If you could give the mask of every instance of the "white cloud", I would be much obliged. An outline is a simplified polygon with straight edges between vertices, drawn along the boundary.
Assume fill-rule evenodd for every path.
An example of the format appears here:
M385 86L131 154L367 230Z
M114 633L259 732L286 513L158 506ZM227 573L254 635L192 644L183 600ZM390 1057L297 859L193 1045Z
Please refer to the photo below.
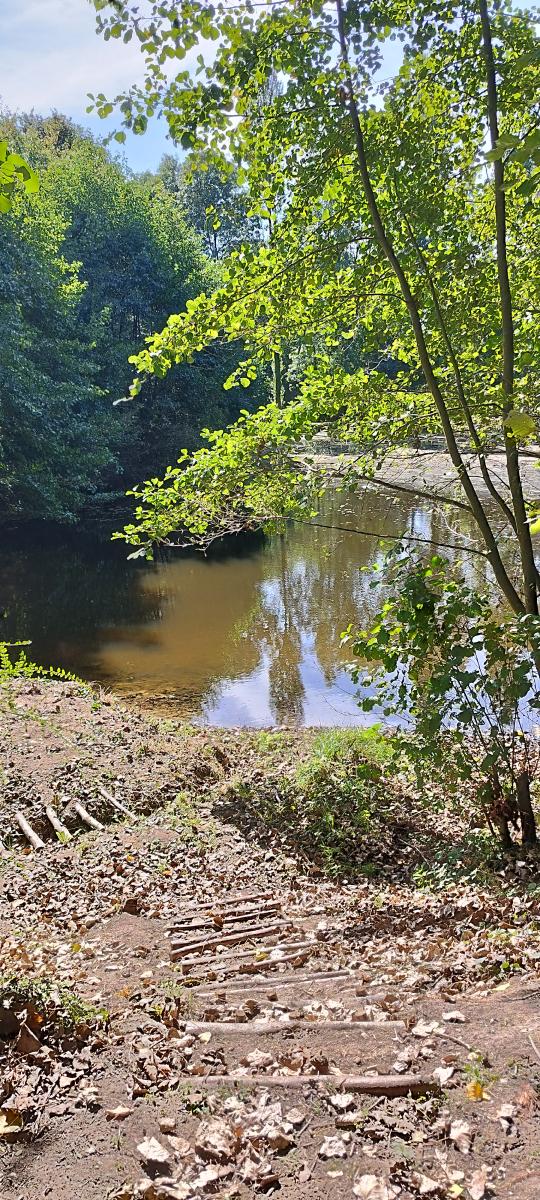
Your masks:
M3 47L0 93L3 103L11 109L45 111L55 108L73 114L85 113L87 92L102 92L112 96L143 76L143 63L138 42L105 41L95 33L95 10L89 0L17 0L17 3L0 4L0 42Z

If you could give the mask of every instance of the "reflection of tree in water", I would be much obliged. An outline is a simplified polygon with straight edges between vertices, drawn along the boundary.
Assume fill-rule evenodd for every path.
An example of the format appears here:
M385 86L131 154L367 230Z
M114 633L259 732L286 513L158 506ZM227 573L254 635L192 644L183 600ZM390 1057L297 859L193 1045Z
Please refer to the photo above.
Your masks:
M471 531L464 514L449 523L444 511L412 505L406 497L390 498L369 491L350 497L337 492L327 496L318 524L292 526L284 537L257 542L238 539L207 560L198 555L175 555L155 566L127 561L125 547L65 532L61 541L18 541L0 554L0 609L8 609L8 617L0 627L5 638L32 638L32 656L42 663L54 662L85 676L119 687L172 695L185 715L220 709L218 719L273 721L280 724L301 723L307 713L314 718L313 697L324 707L329 690L346 684L338 634L350 623L367 625L383 599L381 588L371 589L374 563L381 558L380 535L407 533L440 541L467 541ZM472 584L485 576L485 559L461 556ZM364 529L374 537L339 531L335 525Z
M339 492L327 498L321 524L361 527L374 537L320 528L316 522L280 539L278 566L275 544L271 547L274 569L261 584L259 605L252 612L247 628L251 639L264 650L267 657L272 719L279 724L300 723L303 718L306 693L303 671L307 654L312 650L328 687L335 685L346 657L340 651L339 634L349 623L368 625L382 602L381 588L372 588L375 562L382 560L383 552L378 537L384 534L410 535L437 543L454 540L466 542L472 533L470 523L461 519L451 528L444 513L436 506L432 511L412 506L404 498L381 499L380 495L369 492L345 501ZM486 566L482 558L474 558L468 566L468 572L478 582L485 578Z
M286 537L282 534L279 539L279 570L277 589L267 589L265 640L269 661L268 672L270 699L273 721L278 724L297 724L302 722L305 692L300 670L301 656L302 621L298 609L298 592L299 574L290 569Z
M75 671L81 670L81 647L87 652L99 643L103 626L120 627L128 620L150 626L162 616L163 597L144 595L134 584L137 578L137 568L126 560L126 550L88 536L64 533L61 540L45 532L38 543L33 536L21 534L12 549L4 546L0 559L0 608L7 613L1 625L1 636L7 639L25 638L32 641L32 657L43 663L55 662Z

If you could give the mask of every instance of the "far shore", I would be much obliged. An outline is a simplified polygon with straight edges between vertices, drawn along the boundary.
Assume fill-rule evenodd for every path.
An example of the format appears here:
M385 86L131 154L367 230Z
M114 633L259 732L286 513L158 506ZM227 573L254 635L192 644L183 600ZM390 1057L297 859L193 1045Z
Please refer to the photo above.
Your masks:
M461 489L448 453L440 449L417 449L407 448L389 453L382 467L375 472L375 477L408 488L435 492L442 496L462 497ZM540 499L540 449L538 449L538 459L526 456L521 459L522 479L527 500ZM508 494L508 479L504 452L499 451L486 456L486 463L494 483L504 494ZM481 474L477 458L470 455L464 455L468 470L479 495L484 499L491 499ZM315 462L329 468L336 465L340 457L347 463L352 463L356 456L350 452L341 456L334 453L315 453Z

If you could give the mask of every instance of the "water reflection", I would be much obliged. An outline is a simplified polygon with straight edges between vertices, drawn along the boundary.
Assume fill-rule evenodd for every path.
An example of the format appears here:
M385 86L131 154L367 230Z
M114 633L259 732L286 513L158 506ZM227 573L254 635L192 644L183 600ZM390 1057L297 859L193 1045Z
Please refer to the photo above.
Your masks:
M33 657L43 663L53 662L124 692L141 692L166 700L174 713L213 724L262 726L274 724L348 725L362 722L339 642L339 632L350 623L366 624L382 600L380 588L372 591L373 567L383 552L376 538L311 526L297 526L285 536L248 544L236 542L233 548L207 559L197 555L179 555L156 565L127 562L125 548L71 535L59 543L6 547L0 555L0 606L8 611L1 628L3 637L31 637ZM321 522L328 525L348 525L374 533L407 533L440 541L464 540L470 532L465 522L450 532L444 513L369 492L350 498L335 494L327 500ZM466 570L476 581L485 570L485 560L470 556Z

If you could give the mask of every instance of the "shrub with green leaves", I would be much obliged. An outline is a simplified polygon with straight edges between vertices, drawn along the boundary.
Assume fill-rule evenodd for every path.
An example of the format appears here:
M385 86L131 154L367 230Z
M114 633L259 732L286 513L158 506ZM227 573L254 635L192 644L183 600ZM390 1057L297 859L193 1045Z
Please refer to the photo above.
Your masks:
M360 662L352 667L352 677L360 686L360 705L367 712L379 705L385 718L398 718L401 725L392 741L395 765L406 759L414 766L421 787L435 779L443 786L442 796L454 795L460 803L466 795L474 797L491 825L496 826L506 847L511 844L509 824L520 824L524 844L536 845L535 821L530 798L530 785L538 769L539 747L533 729L540 703L540 620L532 614L515 614L493 608L493 596L473 589L458 577L448 561L437 554L425 562L414 562L400 550L388 554L385 568L396 594L383 605L371 630L354 633L349 629L343 636Z
M56 679L74 682L82 684L83 681L73 674L60 667L44 667L29 660L23 647L32 644L28 641L22 641L10 642L0 641L0 685L10 679L19 677ZM18 650L16 656L12 654L13 650Z

